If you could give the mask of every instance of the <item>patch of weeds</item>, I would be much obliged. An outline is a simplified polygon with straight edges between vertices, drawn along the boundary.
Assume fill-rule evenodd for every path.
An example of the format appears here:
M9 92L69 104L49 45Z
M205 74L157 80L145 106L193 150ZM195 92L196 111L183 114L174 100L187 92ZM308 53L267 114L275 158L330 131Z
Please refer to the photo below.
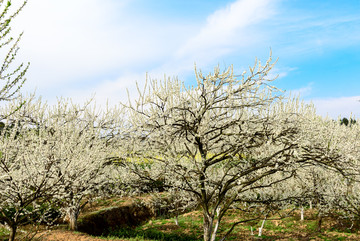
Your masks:
M0 241L7 240L8 240L8 237L10 233L8 229L4 226L0 224Z
M203 223L202 219L197 218L189 217L180 216L179 218L179 222L180 226L185 224L196 228L203 225Z
M295 225L295 223L293 222L286 222L285 225L286 228L293 228Z
M340 241L347 240L348 238L344 236L333 236L329 237L324 234L318 234L317 237L324 241Z
M347 237L343 236L338 236L340 237L336 237L336 240L340 241L347 240Z
M109 206L111 204L110 200L106 199L98 199L94 201L90 204L93 206L99 207L100 205L100 207L105 206Z
M330 230L329 231L335 232L342 233L349 235L350 235L355 232L353 231L355 230L353 230L349 228L344 228L332 227L328 229Z
M317 232L318 227L318 223L317 220L310 220L312 221L308 221L306 227L307 230L311 232Z
M88 205L93 208L96 207L103 207L116 206L120 204L125 202L125 200L115 197L116 198L102 199L97 199L93 201Z
M275 224L266 225L265 223L264 227L265 225L265 229L275 231L273 232L278 233L279 231L279 233L283 232L288 231L287 229L282 226L278 225L277 227Z
M113 202L115 203L113 204L119 205L117 204L123 203L126 201L124 200L118 200Z
M169 221L167 220L162 220L161 223L163 225L169 223Z
M324 241L330 241L335 239L330 239L322 234L318 234L317 237Z
M256 234L255 236L257 239L264 240L278 240L279 237L275 236L269 236L264 234L260 237L259 238Z
M0 224L0 235L8 235L9 234L9 230L4 226Z

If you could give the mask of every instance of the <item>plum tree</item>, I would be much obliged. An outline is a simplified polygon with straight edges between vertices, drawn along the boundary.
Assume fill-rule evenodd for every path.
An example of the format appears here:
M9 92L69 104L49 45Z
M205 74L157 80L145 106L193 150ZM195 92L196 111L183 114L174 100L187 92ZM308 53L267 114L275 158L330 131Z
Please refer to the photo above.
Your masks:
M59 205L69 218L69 225L72 230L77 229L77 219L82 206L88 199L101 194L102 187L112 181L106 173L109 169L106 165L111 155L110 143L113 133L115 121L110 116L119 116L112 111L102 113L91 107L89 102L84 105L72 104L69 100L59 99L58 105L50 106L38 99L30 98L23 99L21 96L0 110L4 113L9 113L9 110L16 108L21 103L26 103L19 109L4 120L4 126L1 130L0 141L0 148L2 152L0 159L0 188L1 192L0 201L0 215L11 228L10 240L14 239L17 227L30 217L38 214L40 205L50 201Z
M140 179L155 182L159 174L163 177L164 187L187 191L196 197L203 212L204 232L204 241L215 240L220 223L228 209L239 200L242 194L265 188L292 177L296 172L296 168L303 163L313 161L303 156L303 150L308 144L303 140L307 121L316 117L314 108L304 104L295 99L286 99L280 90L270 84L269 73L274 64L270 57L263 66L259 60L249 69L249 74L235 75L231 67L222 72L216 67L213 72L205 76L195 68L197 84L192 87L186 87L184 83L175 78L162 80L147 80L144 90L139 92L139 97L135 102L129 101L126 105L129 117L128 130L123 147L127 158L132 158L137 161L123 163ZM235 222L223 240L237 224L246 220ZM335 160L330 159L327 164Z
M4 125L1 131L0 139L0 148L2 152L0 160L0 168L1 172L0 179L0 188L1 192L0 199L0 216L9 226L11 230L9 240L14 240L17 228L20 224L29 221L29 217L37 217L40 222L41 218L38 217L41 204L48 202L54 194L58 191L62 176L58 174L57 160L47 153L49 145L45 144L47 140L48 132L42 128L34 128L33 122L25 116L22 116L21 108L17 112L13 113L12 117L8 116L4 121ZM11 109L18 108L21 99L14 104L2 109L2 114L7 115ZM33 107L31 111L41 112L41 109ZM26 104L21 107L26 108Z
M317 193L318 199L321 199L319 211L325 215L335 212L342 215L345 218L359 220L359 211L357 207L360 202L357 193L359 189L360 164L359 163L359 136L360 132L359 125L354 119L350 125L346 125L335 121L328 120L316 123L317 129L312 128L315 126L308 126L314 131L311 138L313 146L306 149L306 154L307 158L316 159L322 163L322 166L316 169L316 180L305 184ZM327 165L323 160L329 160L330 157L336 158L340 160L336 166ZM321 132L320 128L326 130Z

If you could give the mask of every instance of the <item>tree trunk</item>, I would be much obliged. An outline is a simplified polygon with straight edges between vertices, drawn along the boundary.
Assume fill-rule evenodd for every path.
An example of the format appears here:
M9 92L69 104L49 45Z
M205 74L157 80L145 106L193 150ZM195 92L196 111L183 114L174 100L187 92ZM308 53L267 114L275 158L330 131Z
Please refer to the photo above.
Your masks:
M321 233L322 229L321 231L322 227L322 216L320 213L318 219L317 231Z
M300 212L301 216L300 214L300 220L303 221L304 221L304 208L302 204L301 207Z
M220 217L219 218L221 209L219 206L216 210L216 219L214 220L213 218L212 223L213 225L215 220L215 226L211 228L213 228L213 229L211 237L211 241L215 241L216 236L219 226L221 218Z
M203 224L204 236L203 234L204 240L205 241L211 241L212 235L212 228L213 222L211 217L210 217L206 214L204 214L203 217L204 219Z
M16 232L17 228L17 225L11 225L10 228L10 232L9 241L14 241L15 239Z
M267 218L267 216L265 216L265 217L260 228L259 227L259 231L258 236L261 237L262 235L263 228L266 220Z
M76 231L78 228L77 223L78 217L80 213L80 207L71 207L67 210L67 214L69 221L69 229L72 231Z
M211 240L211 241L215 241L216 236L219 225L219 220L216 220L215 226L212 233Z
M175 223L178 227L179 226L178 217L178 215L176 215L175 219Z

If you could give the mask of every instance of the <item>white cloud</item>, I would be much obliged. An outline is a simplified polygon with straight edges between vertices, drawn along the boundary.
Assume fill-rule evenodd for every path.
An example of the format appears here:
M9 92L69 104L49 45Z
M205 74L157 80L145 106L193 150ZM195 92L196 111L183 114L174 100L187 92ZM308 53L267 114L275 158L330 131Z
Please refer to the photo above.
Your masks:
M104 80L99 84L95 86L89 88L79 89L73 90L68 93L69 97L71 96L74 101L80 102L90 97L89 93L91 93L96 101L100 106L104 106L108 102L109 105L116 105L120 102L124 103L128 101L128 91L131 99L134 100L137 95L138 97L138 91L136 85L138 82L140 90L142 88L144 83L146 79L146 73L140 74L135 73L131 73L120 77L114 80Z
M254 41L247 41L245 38L248 32L249 27L271 16L272 12L269 0L254 1L246 0L239 0L215 12L207 17L207 22L202 26L196 23L192 28L187 29L189 26L182 26L178 25L178 30L185 30L176 35L182 35L181 39L174 36L175 30L168 30L166 24L161 26L166 33L171 35L171 41L177 38L177 42L172 45L161 41L157 44L163 47L155 45L149 47L159 51L159 56L153 58L159 58L158 64L154 64L150 69L134 70L130 70L110 80L104 81L86 89L74 91L70 93L79 93L74 96L82 96L91 91L92 94L96 90L96 98L103 102L106 97L116 101L120 99L124 102L124 97L118 97L126 95L125 88L130 88L133 94L136 80L141 84L145 81L145 72L149 72L150 78L163 78L165 73L168 76L180 75L182 77L189 75L193 75L194 67L194 61L199 61L203 67L220 57L233 50L245 45L254 43ZM198 28L198 33L193 36L182 34L188 31L194 32ZM141 57L134 55L134 59ZM146 51L144 57L146 60ZM242 41L238 41L241 37ZM139 45L135 42L135 46ZM157 48L161 49L160 52Z
M176 59L183 58L188 58L202 62L207 61L229 53L239 48L254 45L260 39L257 32L251 30L250 27L269 18L274 14L273 1L267 0L260 0L256 1L250 0L238 0L229 5L224 8L218 10L209 16L208 16L206 24L198 31L198 34L188 40L175 54Z
M267 77L270 79L277 80L281 79L287 76L288 76L289 73L298 69L299 68L293 67L283 67L279 68L275 66L270 71Z
M352 116L356 118L360 118L360 96L352 96L350 97L328 98L324 98L314 99L313 98L311 102L315 105L317 112L317 114L324 116L328 116L334 119L335 119L341 116L342 117L348 117Z
M276 0L260 0L256 1L248 0L238 0L219 9L208 16L204 25L200 25L195 34L185 40L178 48L173 50L172 56L163 64L149 71L150 75L158 77L165 73L169 75L179 75L182 77L193 75L194 71L194 63L196 63L199 69L206 71L212 71L214 67L218 65L220 61L230 54L241 51L246 52L254 47L257 43L266 39L266 37L261 35L257 25L273 16L275 12L275 4ZM240 66L235 66L236 70Z
M30 61L31 67L27 75L30 85L25 85L25 90L31 91L37 85L39 94L44 95L46 91L58 95L63 95L77 88L89 89L89 85L94 86L107 86L108 82L100 83L109 76L119 75L118 81L132 81L123 79L130 74L140 73L144 74L159 63L163 63L177 46L188 34L184 29L190 30L194 28L186 25L169 23L147 16L140 16L127 10L129 6L134 2L130 0L121 1L107 0L63 0L59 1L37 0L31 0L13 23L14 32L25 31L20 46L20 59L25 62Z
M301 96L299 97L303 98L310 95L313 89L313 87L314 83L312 82L309 83L305 86L298 89L290 90L289 93L293 96Z

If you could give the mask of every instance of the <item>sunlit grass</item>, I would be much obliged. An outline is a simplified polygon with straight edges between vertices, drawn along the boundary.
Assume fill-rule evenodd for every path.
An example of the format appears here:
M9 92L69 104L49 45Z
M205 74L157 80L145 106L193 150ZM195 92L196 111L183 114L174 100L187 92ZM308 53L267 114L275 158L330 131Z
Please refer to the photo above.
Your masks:
M318 221L316 215L312 214L316 211L310 210L304 221L301 221L298 213L294 213L285 218L278 219L278 216L269 217L265 223L262 236L258 238L258 230L263 220L254 221L238 225L226 240L276 240L280 239L285 240L347 240L355 234L351 234L338 231L334 231L330 230L329 221L324 220L322 233L317 232L317 225ZM164 218L154 219L134 229L128 229L114 230L110 232L108 237L115 237L127 240L176 240L202 240L203 231L202 228L202 216L200 211L192 211L178 217L179 225L175 225L175 218ZM218 237L222 237L231 226L232 220L239 219L243 213L236 211L232 211L229 215L225 217L219 230ZM357 240L355 237L349 240Z

